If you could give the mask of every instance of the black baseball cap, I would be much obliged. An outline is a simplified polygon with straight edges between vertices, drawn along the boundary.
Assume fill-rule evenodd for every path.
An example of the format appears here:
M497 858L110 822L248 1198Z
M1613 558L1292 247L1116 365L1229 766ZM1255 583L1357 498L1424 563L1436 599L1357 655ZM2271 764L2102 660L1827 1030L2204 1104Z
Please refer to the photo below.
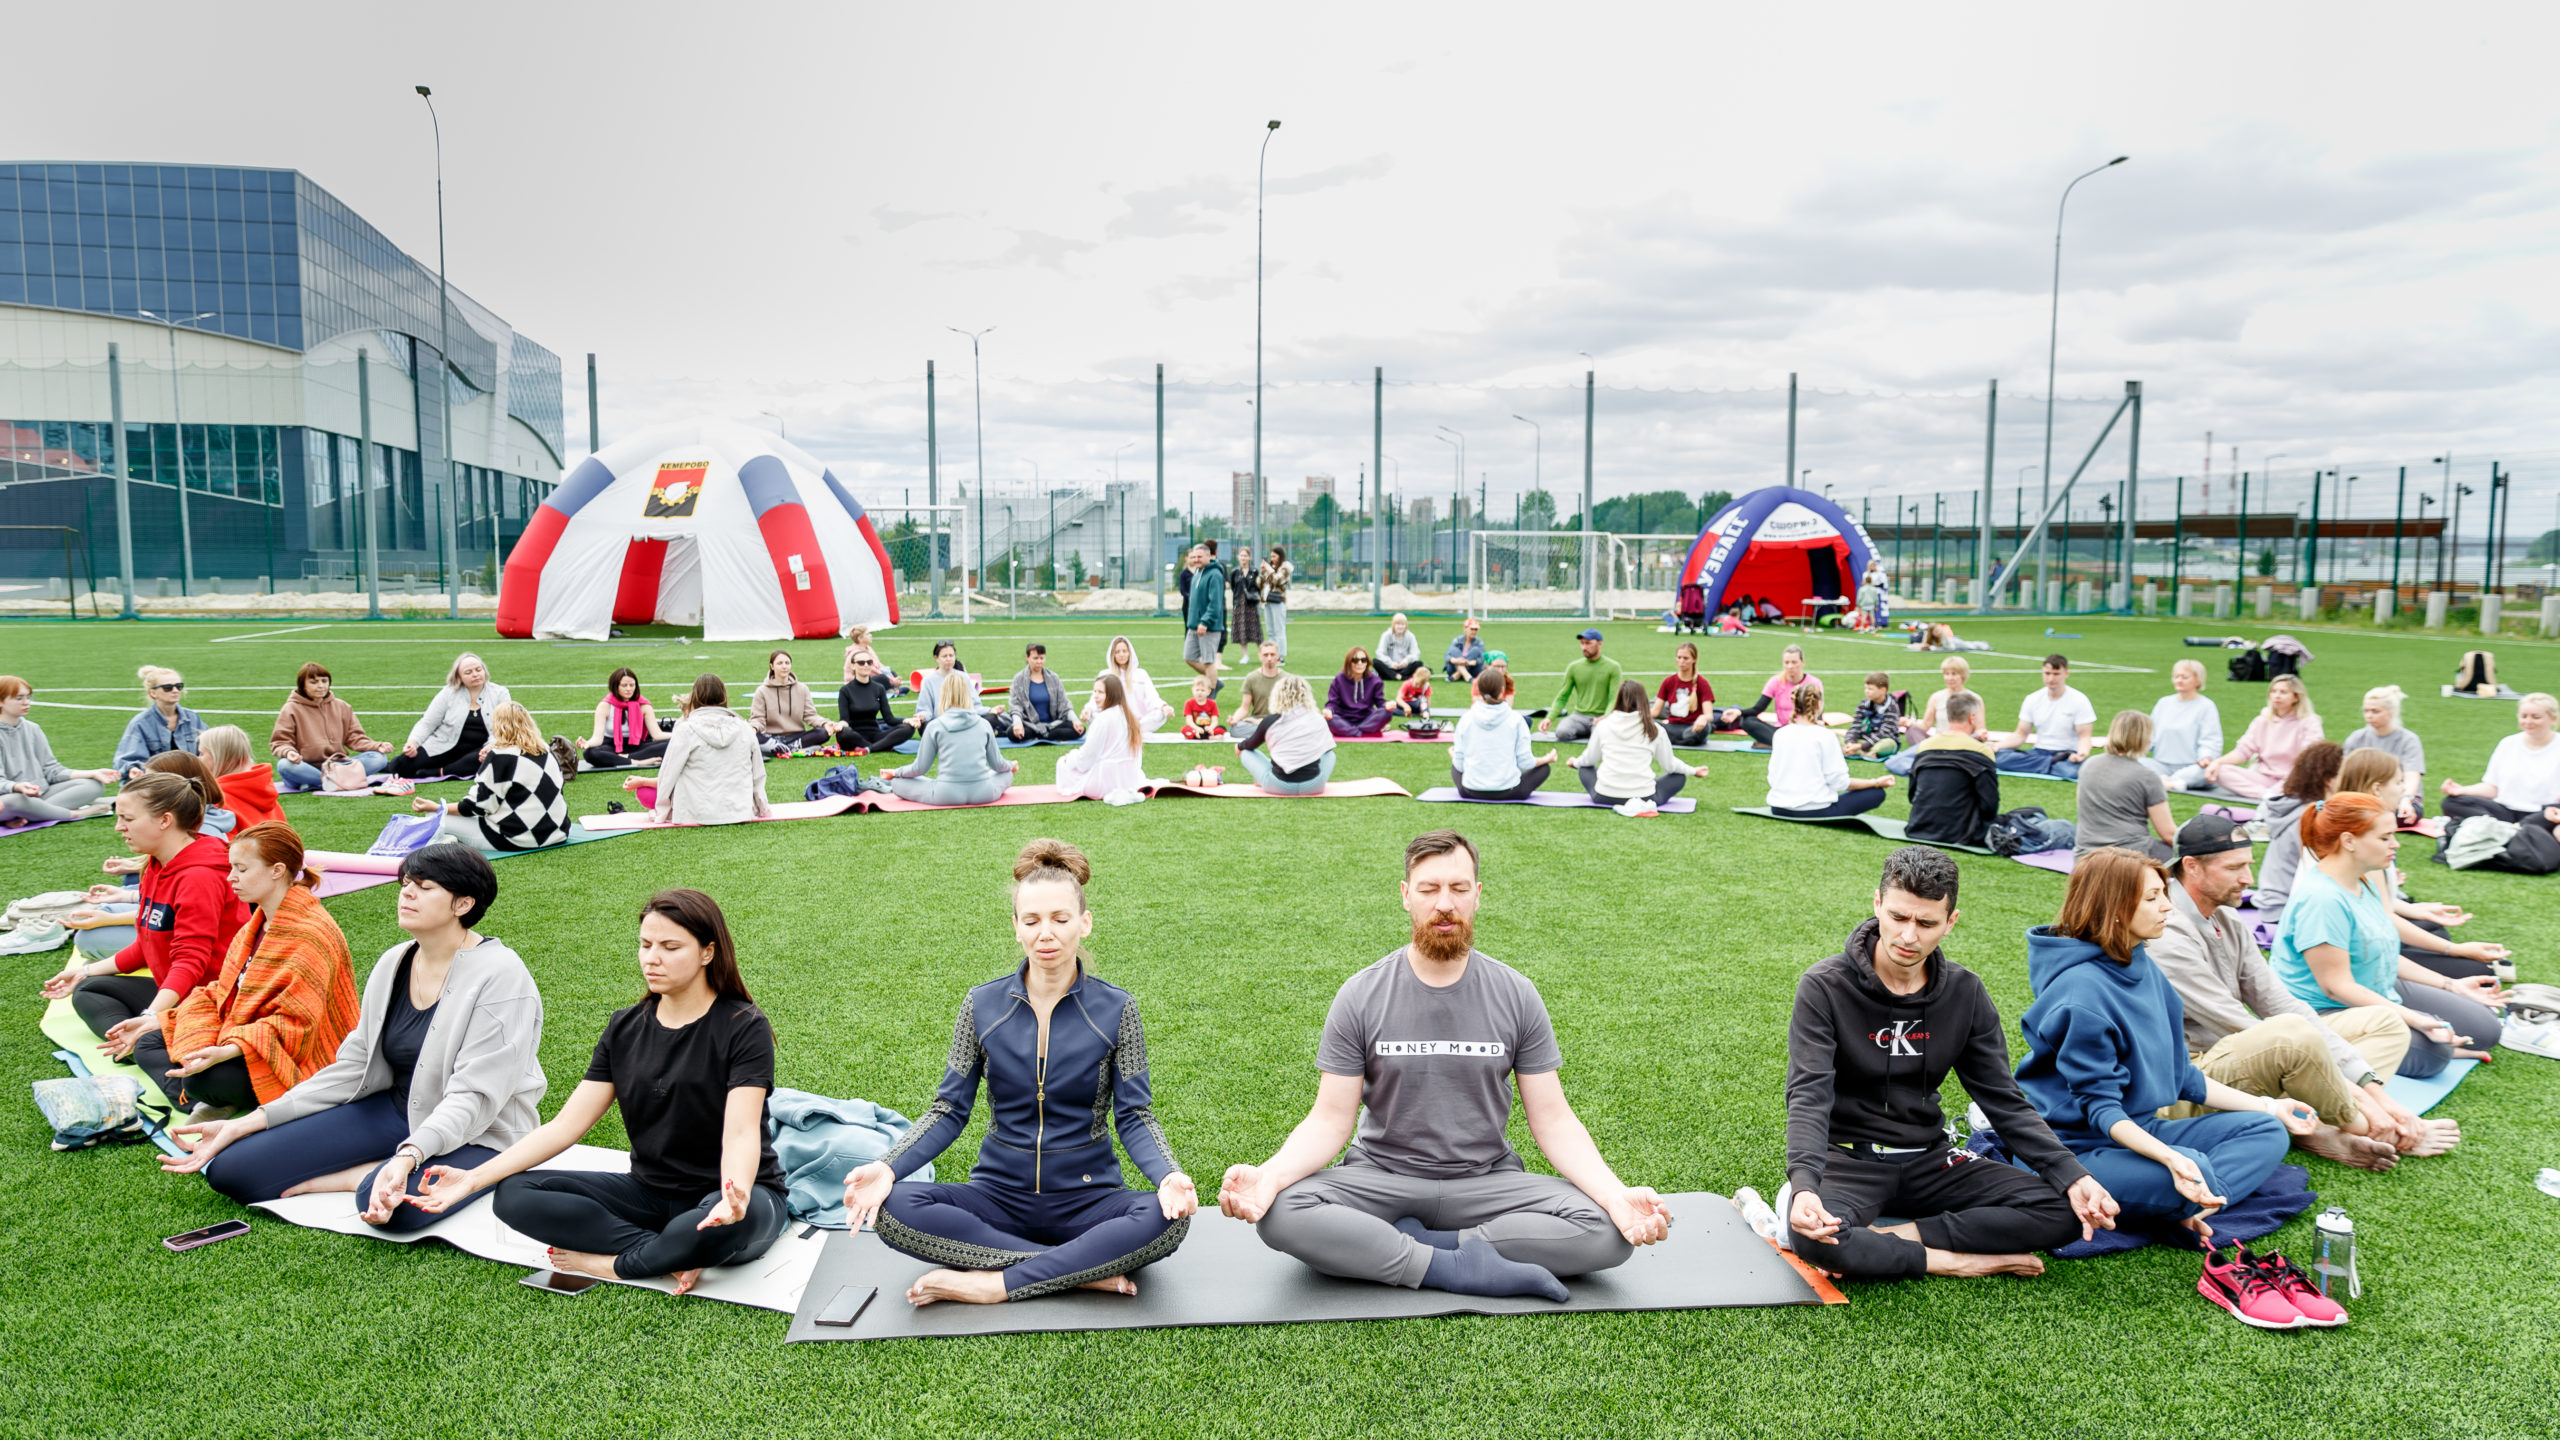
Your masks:
M2201 814L2185 822L2177 833L2177 852L2180 858L2201 858L2233 850L2250 848L2251 842L2242 823L2220 815Z

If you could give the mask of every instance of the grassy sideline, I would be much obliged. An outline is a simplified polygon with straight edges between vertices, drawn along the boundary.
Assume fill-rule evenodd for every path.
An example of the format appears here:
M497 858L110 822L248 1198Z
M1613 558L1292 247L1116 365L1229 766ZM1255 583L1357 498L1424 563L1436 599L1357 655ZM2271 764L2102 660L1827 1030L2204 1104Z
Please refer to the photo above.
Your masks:
M438 1246L397 1247L259 1221L255 1234L177 1257L158 1238L240 1213L201 1184L164 1179L142 1149L55 1156L22 1087L62 1071L36 1029L37 987L62 955L0 958L0 1072L21 1098L0 1135L0 1435L2547 1435L2560 1382L2548 1256L2560 1249L2560 1204L2534 1190L2534 1171L2559 1157L2560 1069L2510 1051L2466 1082L2444 1111L2468 1138L2449 1156L2375 1177L2308 1160L2322 1202L2353 1213L2364 1238L2365 1295L2341 1333L2263 1335L2235 1325L2192 1293L2196 1261L2159 1249L2057 1264L2043 1280L1867 1286L1845 1308L1508 1318L785 1346L779 1317L608 1286L570 1301L517 1287L514 1272ZM1303 1112L1327 1000L1343 975L1398 944L1397 855L1424 828L1465 827L1488 854L1480 944L1532 975L1556 1017L1571 1097L1618 1171L1632 1183L1774 1191L1781 1167L1784 1031L1795 974L1832 950L1864 911L1885 843L1725 811L1763 802L1763 760L1715 754L1697 814L1631 822L1604 813L1401 802L1167 802L882 816L634 837L502 866L490 929L533 967L546 998L545 1062L556 1108L582 1067L604 1016L637 994L629 915L649 891L698 884L726 906L748 977L779 1033L782 1083L917 1111L936 1078L958 992L1012 963L1001 880L1025 838L1054 833L1095 859L1098 969L1146 1001L1160 1112L1186 1170L1212 1187L1224 1165L1261 1159ZM552 732L582 730L606 671L631 663L666 710L707 668L739 689L760 673L764 646L699 644L661 633L610 644L499 643L481 625L296 622L20 623L0 632L0 668L38 686L38 717L66 764L104 765L148 661L180 666L209 722L242 723L259 746L296 667L318 657L377 735L397 740L457 651L474 647ZM2077 619L2086 638L2047 640L2040 620L1964 626L1999 649L1977 657L1977 683L1999 721L2036 682L2034 661L2050 647L2084 662L2074 676L2104 717L2166 691L2169 665L2205 657L2235 739L2262 689L2222 681L2215 652L2179 649L2210 622ZM2305 677L2334 738L2371 685L2401 683L2436 777L2475 778L2512 707L2437 699L2462 639L2300 631L2318 658ZM2062 878L2000 860L1970 857L1952 955L1982 974L2013 1019L2028 1002L2021 931L2050 919ZM2403 849L2420 896L2472 906L2475 931L2516 946L2527 979L2559 980L2560 887L2521 876L2452 874ZM1043 639L1069 679L1090 677L1107 636L1124 627L1174 697L1178 636L1170 621L982 622L960 638L967 662L1010 675L1023 640ZM85 883L118 845L104 821L0 840L10 897ZM1935 658L1831 635L1808 642L1840 709L1874 667L1934 685ZM1488 639L1509 651L1527 704L1545 704L1575 625L1499 622ZM362 849L393 801L288 801L290 817L317 847ZM1773 633L1705 645L1719 693L1748 697L1785 641ZM1445 784L1434 746L1345 747L1342 774ZM333 902L364 970L396 938L390 888ZM1377 621L1300 620L1291 627L1301 672L1323 677ZM1608 625L1611 652L1649 684L1667 669L1672 640L1636 623ZM2560 689L2560 646L2506 640L2501 673L2520 689ZM958 627L914 622L884 637L902 672ZM2070 815L2072 787L2007 782L2006 801ZM833 646L796 646L803 675L824 695L838 670ZM793 798L825 762L774 767L776 798ZM1012 751L1025 782L1047 781L1061 750ZM1159 775L1217 754L1168 746L1149 768ZM582 777L573 809L593 813L614 780ZM2301 1256L2311 1248L2307 1217L2275 1240ZM1428 656L1454 626L1421 625Z

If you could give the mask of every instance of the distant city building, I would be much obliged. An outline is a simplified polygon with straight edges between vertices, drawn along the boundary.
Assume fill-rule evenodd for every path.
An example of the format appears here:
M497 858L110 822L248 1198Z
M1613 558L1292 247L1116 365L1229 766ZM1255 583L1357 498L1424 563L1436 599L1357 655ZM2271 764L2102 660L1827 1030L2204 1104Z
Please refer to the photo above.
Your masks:
M1337 494L1334 477L1328 475L1314 475L1303 478L1298 504L1304 509L1312 509L1318 496L1333 496Z
M1408 505L1408 521L1418 527L1428 526L1434 523L1435 508L1433 499L1427 496L1411 498Z
M1471 513L1470 502L1466 496L1454 497L1452 516L1454 524L1464 527Z
M61 527L75 528L95 574L116 572L113 466L115 454L108 346L116 346L137 575L180 575L178 482L183 462L195 572L200 577L351 578L369 525L386 571L435 573L441 561L484 570L560 480L564 448L561 362L459 289L450 291L451 355L440 358L438 277L308 177L292 170L165 165L0 163L0 481L0 523L55 529L0 532L0 575L51 575L62 568ZM370 372L371 491L360 488L359 354ZM444 438L450 411L456 493L446 494ZM142 312L177 320L174 414L170 330ZM459 555L443 554L448 513Z
M1303 510L1299 504L1282 501L1274 501L1266 504L1266 532L1285 531L1298 525L1303 518Z
M1230 519L1240 533L1249 530L1254 516L1255 496L1252 473L1248 472L1231 472Z

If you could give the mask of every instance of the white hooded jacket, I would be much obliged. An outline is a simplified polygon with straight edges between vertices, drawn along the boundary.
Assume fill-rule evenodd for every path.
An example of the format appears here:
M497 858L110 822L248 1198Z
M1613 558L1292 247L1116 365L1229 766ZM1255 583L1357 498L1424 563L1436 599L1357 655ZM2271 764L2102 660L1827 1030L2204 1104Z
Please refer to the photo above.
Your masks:
M770 815L764 759L752 725L724 706L698 707L677 723L660 766L652 818L656 823L719 824L739 822Z

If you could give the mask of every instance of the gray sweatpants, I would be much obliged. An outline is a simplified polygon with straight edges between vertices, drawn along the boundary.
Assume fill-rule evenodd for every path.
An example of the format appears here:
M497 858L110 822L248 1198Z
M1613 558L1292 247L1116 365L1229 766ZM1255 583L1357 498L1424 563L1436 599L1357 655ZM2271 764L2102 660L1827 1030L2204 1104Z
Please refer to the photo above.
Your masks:
M40 796L27 796L10 789L0 790L0 815L11 815L30 820L62 821L70 819L74 810L95 802L102 797L103 789L99 781L85 778L71 778L49 785Z
M1419 1288L1435 1250L1393 1228L1394 1221L1411 1216L1428 1229L1474 1231L1507 1259L1538 1265L1561 1277L1618 1267L1633 1251L1604 1209L1568 1181L1510 1168L1471 1178L1436 1180L1401 1176L1354 1158L1294 1184L1282 1192L1257 1227L1263 1242L1327 1275Z

